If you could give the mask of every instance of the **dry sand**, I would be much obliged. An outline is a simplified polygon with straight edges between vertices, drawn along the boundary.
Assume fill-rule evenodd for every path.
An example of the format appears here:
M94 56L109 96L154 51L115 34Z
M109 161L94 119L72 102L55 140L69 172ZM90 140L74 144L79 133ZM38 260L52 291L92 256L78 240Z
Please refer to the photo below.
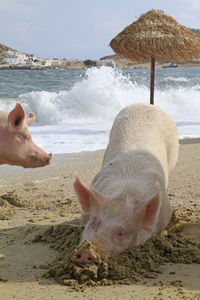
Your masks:
M78 173L89 184L100 168L104 151L86 152L78 154L71 154L55 155L50 166L39 169L25 169L8 166L0 166L0 300L21 299L51 299L55 300L68 299L109 299L113 300L124 299L191 299L200 300L200 145L199 140L187 140L181 143L178 163L171 176L168 192L175 212L170 226L161 236L155 237L144 246L127 252L111 260L87 267L74 267L69 261L70 252L77 246L82 226L81 216L77 207L72 185L74 178L74 174Z

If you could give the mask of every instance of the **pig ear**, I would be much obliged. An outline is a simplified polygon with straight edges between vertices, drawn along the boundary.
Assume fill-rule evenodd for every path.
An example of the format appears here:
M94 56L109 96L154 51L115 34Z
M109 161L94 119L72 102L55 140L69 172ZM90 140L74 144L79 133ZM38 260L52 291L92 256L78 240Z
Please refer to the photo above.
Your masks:
M18 128L22 126L23 121L25 117L25 113L21 105L22 104L17 103L14 109L9 113L7 123L8 123L8 127L11 131L15 131Z
M78 197L79 202L84 212L90 212L92 206L100 204L108 200L107 199L107 198L102 195L97 191L90 187L89 187L82 182L78 176L77 176L75 181L74 184L74 188L76 193Z
M160 192L161 191L157 190L155 195L149 200L148 201L144 201L134 208L134 214L137 221L137 222L141 224L141 227L147 230L152 231L160 208Z
M26 122L28 126L32 124L36 119L36 116L31 112L30 114L29 112L28 119L27 117Z

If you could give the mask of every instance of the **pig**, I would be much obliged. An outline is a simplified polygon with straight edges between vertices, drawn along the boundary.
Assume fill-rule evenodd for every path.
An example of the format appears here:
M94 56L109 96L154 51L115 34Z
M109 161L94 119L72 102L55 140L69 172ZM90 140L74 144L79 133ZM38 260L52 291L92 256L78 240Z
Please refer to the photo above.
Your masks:
M145 243L152 235L161 233L169 223L172 213L171 203L168 199L167 189L169 176L177 161L179 146L177 128L175 123L169 115L158 107L148 104L139 103L131 105L123 109L117 116L112 127L108 146L105 153L101 170L95 177L90 186L86 184L77 176L74 185L80 207L83 213L87 218L87 223L83 231L80 244L79 249L72 254L72 262L86 264L95 262L99 252L103 253L108 257L120 254L126 250ZM86 241L91 241L96 247L96 252L80 247Z
M48 154L40 148L33 142L30 134L28 128L29 125L34 122L36 118L33 113L29 113L28 117L29 118L25 119L25 113L21 105L22 104L17 103L14 109L9 113L0 110L0 164L7 164L12 165L21 166L25 168L31 168L42 167L49 164L52 157L52 153Z

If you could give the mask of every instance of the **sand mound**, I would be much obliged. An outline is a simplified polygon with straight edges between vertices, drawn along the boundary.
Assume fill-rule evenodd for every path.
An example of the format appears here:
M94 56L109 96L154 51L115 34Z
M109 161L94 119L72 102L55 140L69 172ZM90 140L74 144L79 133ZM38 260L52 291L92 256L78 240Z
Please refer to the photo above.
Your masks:
M88 286L119 284L129 284L143 280L146 278L155 278L157 274L162 272L162 265L168 263L182 263L187 264L196 263L200 264L200 209L195 208L195 214L188 215L188 211L182 211L178 208L174 213L171 222L166 231L159 236L155 236L148 241L143 246L135 247L134 249L125 251L123 254L113 257L107 260L105 257L99 257L98 261L94 264L86 265L78 265L71 262L72 254L75 249L77 249L83 227L80 221L70 224L63 224L51 227L43 234L36 237L34 241L39 242L47 243L59 252L58 256L55 261L46 266L48 270L45 276L53 276L59 283L70 286L74 289L79 289ZM91 243L87 241L84 246L89 248L93 247Z
M21 207L23 206L23 202L21 198L17 195L12 192L1 195L0 196L0 220L8 220L12 218L13 214L13 208L16 207Z

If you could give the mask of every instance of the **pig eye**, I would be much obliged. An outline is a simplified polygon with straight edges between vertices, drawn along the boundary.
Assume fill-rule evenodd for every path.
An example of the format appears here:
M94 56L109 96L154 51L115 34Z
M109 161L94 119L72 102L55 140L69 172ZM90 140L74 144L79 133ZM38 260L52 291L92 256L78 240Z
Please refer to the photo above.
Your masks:
M29 134L25 135L24 134L24 138L27 140L29 140L31 137L31 135L27 135Z
M113 232L113 235L114 239L120 240L124 238L125 236L126 238L126 233L124 229L122 228L120 228L116 230Z
M126 233L122 230L119 230L117 233L118 238L119 237L123 237L125 234Z

